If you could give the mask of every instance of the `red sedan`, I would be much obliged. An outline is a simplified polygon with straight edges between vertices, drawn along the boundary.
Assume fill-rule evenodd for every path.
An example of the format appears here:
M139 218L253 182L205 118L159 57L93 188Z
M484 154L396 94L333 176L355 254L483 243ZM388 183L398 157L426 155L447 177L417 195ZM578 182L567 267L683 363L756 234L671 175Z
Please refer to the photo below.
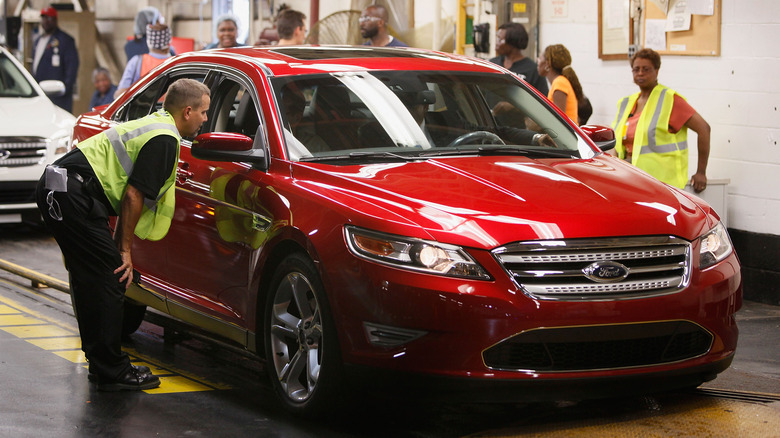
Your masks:
M578 127L516 76L497 66L476 59L413 49L375 49L364 47L283 47L202 51L173 57L111 104L79 118L72 144L119 123L158 111L168 84L180 78L194 78L212 88L208 121L194 141L182 140L176 191L176 212L168 235L158 242L136 240L132 253L142 281L128 291L127 331L136 329L146 305L236 343L266 358L274 388L287 408L304 415L327 410L357 373L390 375L411 390L483 400L578 398L694 387L727 368L735 353L738 330L733 316L742 304L740 264L718 216L703 200L661 183L636 168L602 152L615 142L608 127Z

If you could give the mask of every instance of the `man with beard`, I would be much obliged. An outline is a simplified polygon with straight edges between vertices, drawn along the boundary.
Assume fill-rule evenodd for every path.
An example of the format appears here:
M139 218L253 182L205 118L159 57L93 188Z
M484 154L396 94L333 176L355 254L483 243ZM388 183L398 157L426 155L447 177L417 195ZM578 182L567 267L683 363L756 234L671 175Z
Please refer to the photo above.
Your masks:
M359 19L360 30L362 37L368 39L363 45L382 47L408 47L408 45L389 34L387 29L388 15L386 8L380 5L371 5L364 9Z

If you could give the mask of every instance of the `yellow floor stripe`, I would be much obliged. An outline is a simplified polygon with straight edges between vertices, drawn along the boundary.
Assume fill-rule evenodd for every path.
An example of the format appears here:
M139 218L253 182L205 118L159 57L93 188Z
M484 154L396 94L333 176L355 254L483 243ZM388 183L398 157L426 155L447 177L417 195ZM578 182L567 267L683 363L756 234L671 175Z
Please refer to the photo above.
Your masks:
M35 339L29 339L26 341L45 350L81 350L80 336L70 336L68 337L45 338Z
M70 350L68 351L54 351L53 353L67 360L76 364L86 364L87 361L82 350Z
M74 332L54 325L39 325L37 326L27 326L5 327L0 327L0 329L9 333L19 338L27 340L37 338L70 337L74 335Z
M148 390L143 391L150 394L180 393L183 392L196 392L213 390L213 388L203 385L197 382L182 376L165 376L160 378L161 384L159 388Z
M10 326L31 325L42 324L43 321L24 314L16 314L12 315L0 315L0 326Z
M184 370L174 367L166 367L168 368L159 369L159 374L177 374L194 381L197 381L212 388L209 389L231 389L231 386L221 383L208 381L201 377L192 375ZM144 355L131 348L124 348L125 351L132 356L148 360ZM143 363L147 366L154 369L152 364ZM140 365L140 363L135 363L136 365Z
M5 305L0 305L0 315L7 314L16 314L21 313L17 310L12 308L12 307Z
M39 314L12 300L5 297L0 297L0 329L27 342L76 364L84 364L86 368L87 361L81 348L80 340L77 331L67 329L54 320ZM207 382L200 377L189 375L184 371L165 368L153 363L147 358L131 348L126 350L135 365L144 365L149 367L154 375L162 375L160 388L144 391L151 394L162 394L182 392L192 392L207 391L217 389L230 389L231 387L223 384Z

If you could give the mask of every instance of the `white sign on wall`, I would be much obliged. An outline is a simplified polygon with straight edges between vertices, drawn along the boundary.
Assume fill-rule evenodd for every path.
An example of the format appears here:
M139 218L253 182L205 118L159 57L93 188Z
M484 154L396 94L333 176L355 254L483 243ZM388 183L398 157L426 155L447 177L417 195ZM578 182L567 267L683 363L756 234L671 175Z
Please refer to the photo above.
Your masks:
M568 0L551 0L552 12L552 18L568 18L568 10L569 4Z

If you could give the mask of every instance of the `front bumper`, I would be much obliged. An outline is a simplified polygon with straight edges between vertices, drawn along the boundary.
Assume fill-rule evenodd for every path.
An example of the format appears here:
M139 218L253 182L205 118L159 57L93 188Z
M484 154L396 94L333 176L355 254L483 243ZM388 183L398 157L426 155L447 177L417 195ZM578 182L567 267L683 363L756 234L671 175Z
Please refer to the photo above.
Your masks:
M620 378L643 380L644 376L676 374L689 376L689 381L698 384L705 380L702 376L722 371L729 365L720 366L735 353L738 331L733 314L741 307L742 289L738 262L734 254L706 271L694 270L688 287L676 293L659 296L618 300L571 301L548 301L535 299L525 294L505 275L494 275L493 281L476 281L417 274L364 262L356 263L340 271L327 273L326 278L337 278L339 288L328 287L337 322L344 362L351 365L443 378L526 382L535 385L547 380L566 387L572 382ZM591 363L560 368L540 360L540 366L494 366L488 357L493 347L534 331L552 333L564 328L570 335L560 343L564 355L596 358L590 362L574 357L570 363ZM682 354L669 354L661 347L661 358L642 362L644 344L631 340L641 338L642 327L658 328L668 324L684 326L693 337L669 345L692 343ZM371 343L366 333L365 322L425 333L404 344L390 347ZM632 361L601 361L599 349L606 345L613 349L610 354L620 360L622 348L627 352L639 349ZM494 274L502 272L487 257L477 260ZM588 338L597 331L599 339ZM549 349L540 342L541 351ZM631 331L640 335L626 336Z
M569 400L581 400L646 395L684 389L691 389L714 378L729 367L733 359L732 355L718 361L682 369L627 375L575 378L526 380L491 378L466 378L434 376L387 370L379 370L363 366L347 366L346 371L354 391L373 394L383 394L405 400L462 402L475 403L512 403Z

